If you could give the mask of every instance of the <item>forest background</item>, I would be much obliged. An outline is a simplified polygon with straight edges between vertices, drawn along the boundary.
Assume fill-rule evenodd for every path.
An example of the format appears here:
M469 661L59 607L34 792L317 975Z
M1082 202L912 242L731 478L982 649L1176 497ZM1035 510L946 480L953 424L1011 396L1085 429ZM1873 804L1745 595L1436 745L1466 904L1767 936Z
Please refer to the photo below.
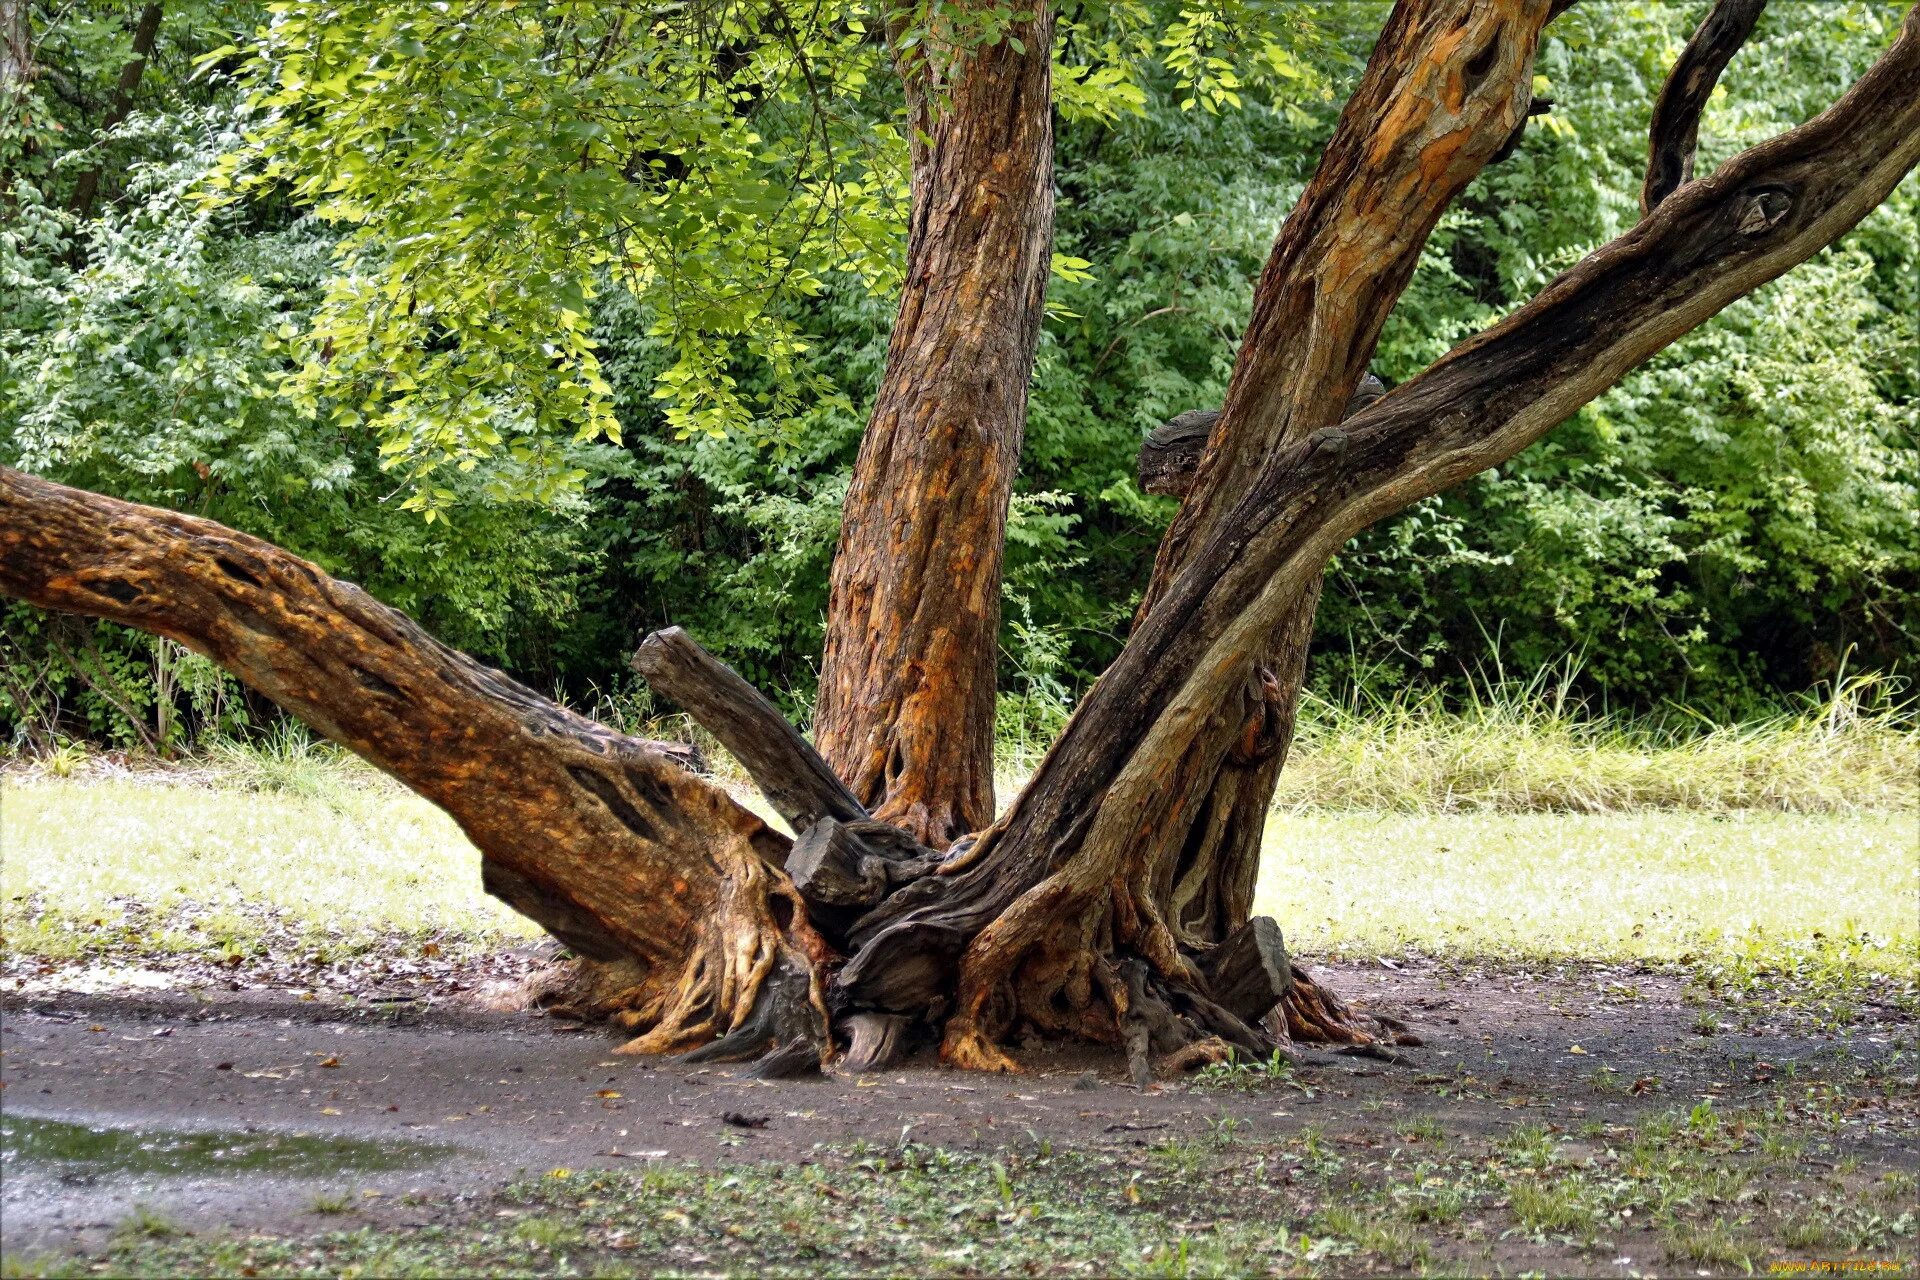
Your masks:
M723 375L753 419L704 427L666 398L680 355L644 301L609 287L584 306L618 432L560 444L563 465L536 486L515 479L513 450L410 478L386 435L310 396L292 395L351 222L271 181L216 202L211 179L260 117L237 73L266 6L220 0L61 3L58 23L31 3L36 76L0 120L0 462L91 489L204 515L292 548L530 683L631 725L659 712L624 662L637 635L677 623L805 720L821 648L828 559L895 308L886 280L851 271L779 306L807 348L785 373L742 356ZM1347 705L1428 693L1455 702L1517 675L1617 713L1749 718L1856 677L1911 669L1920 616L1920 187L1912 177L1849 238L1692 333L1516 460L1368 530L1332 566L1309 680L1322 698ZM1376 5L1272 5L1287 35L1267 84L1195 94L1160 59L1129 81L1062 95L1056 256L1009 536L1000 682L1003 741L1044 744L1121 643L1176 500L1142 494L1133 467L1142 434L1179 411L1219 405L1261 261L1322 148L1381 19ZM1442 221L1383 337L1372 370L1394 386L1636 220L1652 99L1702 7L1587 0L1554 24L1540 52L1535 95L1552 103L1511 156L1486 170ZM0 735L43 748L67 736L170 749L264 727L273 713L212 666L164 640L8 604L0 634ZM1887 40L1905 5L1774 4L1716 92L1702 131L1703 167L1811 116L1853 81ZM876 231L882 250L900 229L881 167ZM1180 14L1166 5L1154 25L1180 36ZM888 119L887 87L875 85L874 121Z

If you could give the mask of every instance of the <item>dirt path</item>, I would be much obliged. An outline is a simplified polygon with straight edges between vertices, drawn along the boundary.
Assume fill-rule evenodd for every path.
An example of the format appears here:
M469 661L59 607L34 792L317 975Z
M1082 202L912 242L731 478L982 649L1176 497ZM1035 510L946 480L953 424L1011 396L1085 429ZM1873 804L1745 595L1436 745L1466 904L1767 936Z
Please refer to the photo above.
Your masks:
M1587 1119L1626 1124L1649 1109L1714 1097L1730 1105L1767 1096L1781 1079L1893 1061L1914 1030L1898 1024L1858 1027L1845 1036L1702 1033L1676 979L1598 967L1539 975L1463 972L1425 963L1396 970L1370 965L1325 968L1335 988L1407 1016L1428 1040L1405 1065L1313 1054L1298 1088L1251 1093L1126 1085L1112 1056L1027 1052L1021 1077L997 1078L946 1071L925 1058L881 1075L774 1084L736 1079L732 1068L697 1069L612 1056L615 1039L534 1016L435 1010L411 1013L267 996L240 1002L183 995L44 995L5 1009L0 1104L8 1123L46 1119L143 1131L182 1130L349 1140L383 1145L314 1152L263 1171L227 1172L216 1161L78 1177L24 1158L11 1161L0 1202L8 1251L93 1247L140 1205L196 1228L297 1229L330 1199L351 1198L366 1222L406 1223L413 1201L481 1196L521 1172L638 1166L646 1162L807 1161L819 1143L915 1141L963 1150L990 1150L1031 1135L1078 1147L1155 1143L1208 1132L1227 1118L1252 1141L1270 1140L1314 1126L1332 1130L1430 1117L1448 1131L1479 1132L1529 1114L1567 1127ZM1911 1130L1862 1135L1917 1165Z

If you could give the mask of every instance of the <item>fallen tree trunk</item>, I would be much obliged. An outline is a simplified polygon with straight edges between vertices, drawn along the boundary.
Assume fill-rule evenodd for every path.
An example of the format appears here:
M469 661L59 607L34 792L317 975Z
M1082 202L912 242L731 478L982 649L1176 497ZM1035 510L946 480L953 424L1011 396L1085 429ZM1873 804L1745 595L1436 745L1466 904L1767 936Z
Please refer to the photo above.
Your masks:
M592 1007L638 1031L637 1052L688 1049L747 1024L771 976L812 975L827 951L781 867L789 842L720 789L689 772L661 745L623 736L539 697L508 678L440 644L401 614L283 550L209 521L98 496L0 467L0 590L39 606L109 619L175 640L212 660L329 738L356 752L451 814L481 852L485 888L597 966ZM748 1053L820 1023L787 999L778 1022Z

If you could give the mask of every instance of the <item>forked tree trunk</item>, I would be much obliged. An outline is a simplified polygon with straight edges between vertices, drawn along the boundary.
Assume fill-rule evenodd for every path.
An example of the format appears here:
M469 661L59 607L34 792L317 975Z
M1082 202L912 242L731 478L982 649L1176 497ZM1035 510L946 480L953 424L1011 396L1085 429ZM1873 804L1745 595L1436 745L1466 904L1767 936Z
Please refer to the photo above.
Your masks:
M1024 426L1052 237L1051 14L1043 4L1032 20L1013 25L1000 42L965 53L922 43L899 55L912 129L912 204L907 269L884 375L850 484L832 578L814 735L821 751L866 807L940 848L993 819L993 722L1005 522Z
M1171 530L1163 541L1137 622L1145 622L1199 541L1217 526L1265 459L1371 402L1355 393L1387 316L1411 277L1427 239L1446 207L1523 126L1530 106L1533 52L1550 11L1548 0L1508 0L1500 5L1455 1L1396 9L1311 184L1283 226L1263 275L1227 398ZM1220 943L1249 918L1271 800L1291 743L1320 591L1317 577L1280 622L1241 689L1234 689L1174 769L1182 799L1158 828L1137 833L1138 890L1146 898L1142 914L1178 951L1196 954ZM1274 1030L1303 1038L1367 1041L1370 1029L1298 970Z
M1484 163L1498 162L1518 145L1526 117L1551 105L1533 99L1504 140L1489 152L1491 120L1462 152L1443 181L1407 181L1422 172L1423 156L1408 147L1384 155L1374 148L1365 182L1325 164L1282 232L1264 278L1248 342L1277 375L1269 409L1222 421L1213 413L1210 448L1142 451L1143 473L1152 465L1161 488L1187 500L1163 546L1139 617L1171 584L1193 539L1229 506L1238 485L1275 448L1298 442L1332 419L1294 398L1313 393L1311 371L1328 362L1367 359L1438 218ZM1193 797L1165 831L1140 836L1162 847L1172 877L1155 888L1160 911L1182 950L1202 951L1221 942L1250 916L1267 821L1296 721L1321 585L1316 579L1281 622L1240 701L1247 718L1237 729L1225 715L1180 764ZM1675 64L1654 117L1647 198L1655 203L1691 174L1699 115L1717 77L1746 38L1766 0L1720 0ZM1276 1034L1299 1039L1365 1043L1393 1027L1354 1012L1295 968L1296 981L1272 1021ZM1437 44L1463 33L1464 7L1430 9L1397 33L1390 26L1380 44L1403 51L1425 31ZM1347 111L1366 127L1418 85L1375 80L1370 74ZM1327 269L1340 270L1339 246L1372 236L1367 276L1328 290ZM1379 397L1377 380L1346 404L1347 417ZM1539 9L1515 8L1505 21L1532 24ZM1258 364L1246 361L1235 384L1260 377ZM1471 60L1458 64L1463 89L1477 72ZM1565 7L1556 3L1541 16L1548 21Z
M874 815L764 700L677 632L651 637L635 664L723 739L801 836L793 845L652 745L609 733L435 643L399 615L276 548L208 522L110 500L0 469L0 590L43 606L109 618L186 643L449 810L483 851L488 888L618 975L598 1001L643 1034L631 1048L740 1055L778 1044L774 1065L817 1062L832 1020L861 1066L886 1057L915 1026L939 1032L946 1060L976 1069L1013 1066L996 1041L1018 1027L1124 1044L1140 1078L1154 1053L1173 1066L1275 1047L1257 1021L1285 997L1291 1019L1339 1018L1316 993L1293 991L1275 927L1240 915L1248 884L1215 867L1208 948L1175 928L1192 901L1179 863L1195 800L1251 724L1258 668L1280 647L1292 654L1328 557L1364 526L1513 456L1680 336L1848 232L1920 161L1920 9L1885 56L1831 110L1670 193L1640 224L1554 281L1533 301L1353 417L1332 426L1427 221L1514 123L1543 9L1530 1L1402 0L1328 157L1270 264L1204 474L1234 475L1180 521L1170 570L1118 659L1084 700L1027 789L994 825L942 851ZM1313 327L1347 335L1344 344L1288 346Z
M902 902L890 925L894 945L910 945L913 930L962 915L987 917L961 959L957 1007L945 1022L944 1054L964 1066L1008 1067L994 1040L1015 1017L1054 1022L1058 1005L1080 1006L1083 974L1099 974L1116 942L1148 962L1168 987L1190 990L1202 978L1162 920L1151 919L1153 872L1141 843L1177 822L1185 794L1168 784L1188 754L1219 730L1222 697L1244 685L1283 620L1300 607L1333 551L1366 525L1513 456L1678 337L1838 238L1878 205L1920 158L1920 11L1913 13L1893 47L1839 103L1818 118L1730 160L1708 178L1681 187L1639 225L1550 284L1539 297L1338 428L1326 428L1266 456L1213 527L1196 536L1172 582L1088 697L1015 806L973 846L949 891L926 903ZM1236 376L1235 396L1257 397L1268 389ZM1109 1010L1109 1025L1128 1016L1123 1002Z

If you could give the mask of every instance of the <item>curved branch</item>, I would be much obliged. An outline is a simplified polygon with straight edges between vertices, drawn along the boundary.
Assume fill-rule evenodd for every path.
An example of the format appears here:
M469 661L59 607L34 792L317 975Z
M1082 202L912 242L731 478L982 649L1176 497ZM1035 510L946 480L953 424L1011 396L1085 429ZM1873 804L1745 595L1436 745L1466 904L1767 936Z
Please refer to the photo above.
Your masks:
M1692 180L1699 124L1708 99L1730 60L1751 34L1766 4L1766 0L1718 0L1674 63L1655 107L1650 128L1649 160L1641 201L1643 215L1650 212L1681 185Z
M101 617L172 639L204 655L328 737L354 751L446 810L481 851L484 886L579 953L628 974L618 1006L652 1029L649 1048L688 1048L738 1026L755 1007L762 984L780 965L808 967L826 953L779 866L788 842L718 788L683 769L660 745L614 733L436 641L403 615L294 555L216 523L84 492L0 466L0 591L42 607Z
M1150 494L1186 497L1192 487L1213 428L1221 415L1219 410L1190 410L1176 416L1147 434L1142 443L1136 463L1138 481L1142 490ZM1378 377L1367 372L1348 401L1341 415L1343 419L1352 416L1383 396L1387 389Z

